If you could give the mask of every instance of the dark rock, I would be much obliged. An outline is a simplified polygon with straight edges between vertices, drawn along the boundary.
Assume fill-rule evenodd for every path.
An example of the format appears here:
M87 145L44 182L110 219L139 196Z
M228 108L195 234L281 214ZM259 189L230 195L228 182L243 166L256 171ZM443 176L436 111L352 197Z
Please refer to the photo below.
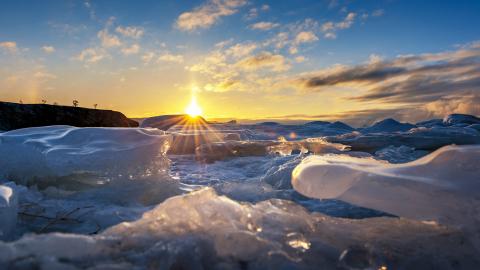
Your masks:
M147 118L141 123L140 127L146 127L157 128L161 130L167 130L171 127L177 125L187 125L191 124L200 125L206 125L207 121L200 116L193 118L188 115L184 114L177 115L165 115Z
M60 106L44 104L21 104L5 102L0 102L0 130L10 130L22 128L55 125L67 125L81 127L137 127L138 123L128 118L120 112L108 110L91 109L85 108L66 106Z

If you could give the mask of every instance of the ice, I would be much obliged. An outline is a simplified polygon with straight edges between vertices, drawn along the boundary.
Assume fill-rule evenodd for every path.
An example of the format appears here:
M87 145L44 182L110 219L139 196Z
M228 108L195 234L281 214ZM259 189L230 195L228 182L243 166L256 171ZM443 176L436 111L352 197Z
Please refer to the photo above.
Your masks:
M110 181L117 176L126 177L130 175L147 175L162 172L167 168L167 160L163 157L171 141L171 136L165 135L163 131L155 129L127 128L78 128L66 126L51 126L46 127L21 129L0 134L0 176L23 184L42 181L52 181L61 177L78 176L60 180L64 184L69 180L89 185L97 185L102 183L98 176L105 177L104 181Z
M421 220L432 220L444 224L456 226L469 226L478 225L480 220L479 210L480 202L477 195L480 187L480 179L478 173L480 169L480 146L446 146L418 160L403 164L391 164L370 158L358 158L342 155L312 156L306 158L295 168L292 178L293 187L299 192L307 196L321 199L328 198L339 199L357 205L390 213L403 217Z
M240 135L236 133L221 132L211 131L203 131L201 132L196 132L192 134L187 134L179 132L171 133L173 137L171 145L168 151L168 154L195 154L196 148L202 145L207 144L218 142L229 141L240 141Z
M417 126L407 123L401 123L393 119L389 118L378 122L369 127L361 129L361 133L369 133L390 132L404 132L416 127Z
M364 134L357 132L336 136L325 137L325 140L332 143L338 143L350 146L353 151L364 151L372 153L386 147L393 146L398 147L404 145L419 150L433 151L443 146L453 144L463 145L474 144L480 144L480 132L472 128L464 127L452 127L435 126L431 127L420 127L411 129L407 132L393 133L386 133Z
M257 156L264 156L269 154L290 155L293 153L312 153L316 154L329 153L338 153L349 150L347 146L340 144L330 143L321 138L313 138L297 141L286 141L283 137L278 140L236 141L227 141L201 145L196 150L196 155L199 160L206 162L213 162L218 160L222 160L226 158L236 157Z
M55 233L40 235L28 235L15 242L0 244L0 269L34 268L45 269L74 267L85 269L274 269L336 269L340 267L351 269L363 268L378 269L383 266L389 269L472 269L480 262L468 240L461 232L438 225L394 218L377 218L366 220L355 220L335 218L316 213L310 213L294 203L282 200L270 200L254 204L242 203L218 195L211 189L204 189L182 196L172 197L144 215L138 221L119 224L96 236L85 236Z
M428 154L428 151L419 150L415 150L414 148L402 145L398 147L393 146L389 146L385 148L379 150L375 152L375 157L382 160L386 160L392 163L403 163L413 161Z
M3 240L11 238L12 231L13 231L16 224L17 219L18 203L18 197L15 184L11 182L3 184L0 185L0 240Z

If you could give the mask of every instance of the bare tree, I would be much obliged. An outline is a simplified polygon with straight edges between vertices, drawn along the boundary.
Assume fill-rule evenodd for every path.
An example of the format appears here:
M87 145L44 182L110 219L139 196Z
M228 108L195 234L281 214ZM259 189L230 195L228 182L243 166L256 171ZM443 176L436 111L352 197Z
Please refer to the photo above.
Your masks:
M43 99L41 100L42 104L46 104L47 102L47 100Z
M94 104L93 107L94 105L94 109L97 109L98 104Z
M53 105L57 106L59 104L57 102L53 102Z
M18 101L20 102L18 103L23 104L23 101L21 100Z
M77 107L79 103L77 100L73 100L72 103L74 107Z

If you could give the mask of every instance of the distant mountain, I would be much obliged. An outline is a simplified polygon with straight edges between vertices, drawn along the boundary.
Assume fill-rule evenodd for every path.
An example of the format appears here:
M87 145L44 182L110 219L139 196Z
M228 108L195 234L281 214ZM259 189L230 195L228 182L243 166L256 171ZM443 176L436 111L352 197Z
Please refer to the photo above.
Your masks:
M6 102L0 102L0 129L5 131L22 128L43 126L56 125L67 125L79 127L137 127L138 123L128 118L120 112L108 110L93 109L77 107L42 104L22 104Z
M360 131L363 133L369 133L390 132L400 132L407 131L411 129L416 127L415 125L408 123L401 123L391 118L389 118L378 122L369 127L365 128Z

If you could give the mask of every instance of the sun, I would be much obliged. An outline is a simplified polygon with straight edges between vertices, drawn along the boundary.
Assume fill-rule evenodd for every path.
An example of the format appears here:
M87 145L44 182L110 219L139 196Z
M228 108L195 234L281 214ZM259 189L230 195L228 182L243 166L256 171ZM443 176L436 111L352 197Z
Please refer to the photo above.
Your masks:
M187 113L190 117L194 118L202 114L202 110L198 104L197 103L195 95L194 97L193 95L190 103L186 109L185 108L185 113Z

